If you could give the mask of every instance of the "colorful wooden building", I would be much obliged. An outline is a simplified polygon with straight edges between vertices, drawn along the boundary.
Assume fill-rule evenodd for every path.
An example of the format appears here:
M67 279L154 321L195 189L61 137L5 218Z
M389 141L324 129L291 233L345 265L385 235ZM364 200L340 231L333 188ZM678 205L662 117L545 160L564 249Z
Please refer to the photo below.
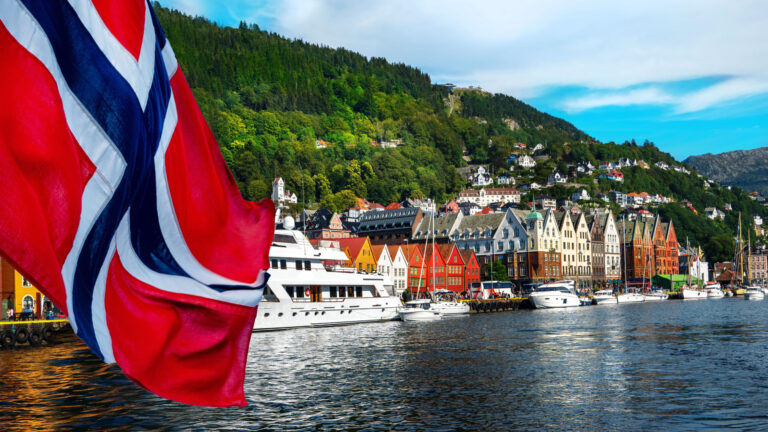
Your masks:
M359 271L364 271L372 274L376 269L377 263L368 237L357 237L353 238L343 238L337 240L340 248L347 256L348 260L345 265L353 267Z
M57 315L61 312L39 291L25 278L17 271L7 261L0 259L0 314L0 320L7 320L7 311L13 308L16 318L24 311L32 310L34 318L43 318L46 313L51 309Z
M455 292L460 292L466 289L465 278L465 265L464 260L459 250L455 244L438 245L441 255L445 258L446 270L446 281L445 288Z

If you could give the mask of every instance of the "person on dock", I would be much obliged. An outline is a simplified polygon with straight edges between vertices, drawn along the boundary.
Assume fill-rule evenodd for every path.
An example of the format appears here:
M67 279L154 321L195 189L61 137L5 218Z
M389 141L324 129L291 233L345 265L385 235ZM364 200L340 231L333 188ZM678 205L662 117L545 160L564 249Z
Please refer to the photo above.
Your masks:
M11 306L7 311L7 315L8 321L13 321L14 319L14 310Z

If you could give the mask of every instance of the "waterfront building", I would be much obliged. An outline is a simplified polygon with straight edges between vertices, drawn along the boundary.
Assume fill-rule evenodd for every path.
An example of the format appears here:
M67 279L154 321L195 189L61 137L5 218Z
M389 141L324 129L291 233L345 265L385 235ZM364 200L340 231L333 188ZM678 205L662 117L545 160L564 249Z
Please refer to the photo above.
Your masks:
M599 220L603 231L604 246L605 266L605 274L606 280L616 282L621 279L621 258L619 234L617 230L616 221L612 212L610 211L598 215L597 219Z
M410 291L415 294L426 290L426 283L428 270L424 261L424 245L413 244L409 244L404 247L408 261L408 275L407 286Z
M563 274L561 270L561 235L556 218L556 213L548 208L543 215L535 209L526 214L524 220L528 239L525 254L519 254L518 262L519 272L521 276L519 279L533 281L545 281L562 278Z
M577 255L578 242L576 236L576 231L573 222L569 213L565 211L561 211L555 213L561 241L561 257L562 275L566 278L576 280L578 272Z
M449 243L451 234L457 229L464 217L460 211L456 213L444 213L439 216L434 218L428 217L423 218L414 233L411 239L412 242L430 242L434 241L441 244L445 243Z
M467 288L465 282L464 271L465 264L460 252L455 244L443 244L438 246L438 250L445 261L445 288L455 292L461 292Z
M357 230L358 236L369 236L372 244L389 244L391 245L407 243L412 237L423 217L423 211L418 207L412 207L364 213L360 218Z
M748 257L747 262L748 270L748 274L751 281L768 281L768 254L764 251L757 251L753 249L752 253Z
M343 223L339 214L324 208L321 208L309 215L305 216L306 220L305 229L306 234L309 239L338 239L351 237L351 232Z
M391 280L394 281L394 271L392 258L386 245L371 245L371 248L376 265L375 271L380 274L386 276ZM394 283L393 285L393 292L389 293L395 296L394 287Z
M464 262L464 287L470 287L474 283L479 283L481 280L479 263L476 256L472 250L462 250L457 248Z
M622 271L623 279L628 280L648 278L648 262L652 260L652 248L649 243L650 233L650 223L643 220L636 219L632 221L624 221L619 222L617 227L621 241L621 253Z
M585 216L590 235L591 245L591 276L593 281L602 284L606 279L606 275L605 268L606 268L604 231L600 222L600 214L590 214Z
M346 254L347 258L345 265L356 269L361 272L373 273L376 269L377 263L374 257L371 243L369 237L356 237L354 238L346 238L338 239L339 248Z
M17 317L25 310L31 310L34 318L43 318L48 311L51 311L58 316L61 312L53 303L38 290L7 261L1 258L0 259L0 320L7 320L7 311L12 308Z
M592 263L591 233L586 220L585 215L581 213L577 215L571 213L570 216L573 228L576 235L577 252L576 273L577 279L581 281L590 280L592 276Z
M388 253L392 261L392 276L395 295L400 296L407 286L408 260L402 247L395 245L387 245Z

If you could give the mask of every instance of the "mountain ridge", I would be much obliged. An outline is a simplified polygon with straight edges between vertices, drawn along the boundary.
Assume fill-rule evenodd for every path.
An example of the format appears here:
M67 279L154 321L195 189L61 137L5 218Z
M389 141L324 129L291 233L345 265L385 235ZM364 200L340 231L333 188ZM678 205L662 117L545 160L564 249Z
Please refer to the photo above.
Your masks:
M755 149L730 151L716 154L710 153L690 156L682 161L712 179L722 184L730 186L737 186L749 192L757 191L764 195L768 195L768 147L761 147Z

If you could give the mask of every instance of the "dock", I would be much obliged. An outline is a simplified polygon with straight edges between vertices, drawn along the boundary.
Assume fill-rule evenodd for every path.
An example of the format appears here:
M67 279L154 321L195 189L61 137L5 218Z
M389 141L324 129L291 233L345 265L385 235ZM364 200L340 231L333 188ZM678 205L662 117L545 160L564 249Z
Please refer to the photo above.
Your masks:
M470 305L470 314L479 313L484 313L508 311L512 311L522 309L532 309L533 307L527 297L514 297L516 298L496 299L475 299L461 300L461 301Z
M28 320L6 321L0 321L0 349L9 349L21 345L25 345L38 346L44 343L49 343L54 341L57 333L58 333L70 324L67 319L50 319L46 320Z

